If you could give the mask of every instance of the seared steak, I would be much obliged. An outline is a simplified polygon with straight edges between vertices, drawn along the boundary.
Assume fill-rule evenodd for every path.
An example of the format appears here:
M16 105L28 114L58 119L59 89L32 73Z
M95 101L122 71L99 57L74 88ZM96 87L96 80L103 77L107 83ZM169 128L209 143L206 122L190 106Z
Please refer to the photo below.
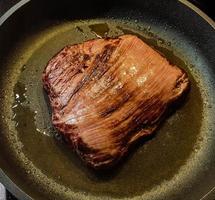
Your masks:
M67 46L49 61L43 73L43 79L44 87L48 94L53 112L52 117L53 124L56 128L67 140L80 157L90 166L94 168L100 168L110 166L120 160L134 142L152 133L157 128L162 117L172 102L174 102L182 96L188 87L189 83L186 73L176 66L171 65L167 60L137 37L132 35L124 35L114 39L96 39L85 42L81 44Z

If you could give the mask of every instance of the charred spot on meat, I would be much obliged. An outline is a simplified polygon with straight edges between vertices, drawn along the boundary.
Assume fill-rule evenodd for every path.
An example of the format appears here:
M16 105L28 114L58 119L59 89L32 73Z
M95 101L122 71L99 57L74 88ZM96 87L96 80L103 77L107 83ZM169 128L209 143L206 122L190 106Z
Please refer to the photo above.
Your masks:
M189 86L189 81L186 73L178 67L170 64L166 59L137 37L132 35L124 35L117 38L95 39L79 44L67 46L52 58L48 63L43 74L43 83L48 95L52 109L52 122L56 129L66 138L68 142L82 159L90 166L96 169L107 167L116 163L129 151L129 147L136 141L148 135L152 134L159 125L162 118L173 102L177 102L178 99L185 94Z

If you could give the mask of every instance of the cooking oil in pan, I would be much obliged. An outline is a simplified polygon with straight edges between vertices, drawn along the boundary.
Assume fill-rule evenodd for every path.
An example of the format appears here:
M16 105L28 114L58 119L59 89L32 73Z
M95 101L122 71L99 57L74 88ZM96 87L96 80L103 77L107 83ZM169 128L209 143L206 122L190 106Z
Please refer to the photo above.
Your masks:
M190 68L181 58L175 55L170 43L158 37L150 32L148 27L140 29L130 24L121 21L103 20L89 20L54 26L42 33L38 33L28 42L31 46L31 56L23 63L24 67L20 69L20 76L14 88L14 102L11 106L14 114L13 118L18 136L23 145L23 152L33 163L35 167L39 169L47 176L53 178L53 184L60 184L65 186L69 190L104 195L108 195L124 197L139 195L147 191L160 184L165 180L169 180L179 171L181 166L185 165L196 144L199 137L202 119L202 112L203 104L200 90L196 81L192 75ZM168 117L157 132L155 137L141 145L133 151L120 166L105 173L97 173L87 168L82 162L66 145L59 142L53 137L56 133L51 124L51 112L49 107L47 97L43 90L41 78L42 73L46 64L50 58L66 45L78 43L94 38L109 37L115 37L124 34L132 34L136 35L166 57L172 63L186 70L189 76L191 83L191 89L183 105L172 115ZM42 44L38 47L33 46L43 39Z
M95 24L89 25L89 27L93 33L94 33L99 37L103 37L107 36L107 35L109 31L109 27L107 23L101 23L99 24Z

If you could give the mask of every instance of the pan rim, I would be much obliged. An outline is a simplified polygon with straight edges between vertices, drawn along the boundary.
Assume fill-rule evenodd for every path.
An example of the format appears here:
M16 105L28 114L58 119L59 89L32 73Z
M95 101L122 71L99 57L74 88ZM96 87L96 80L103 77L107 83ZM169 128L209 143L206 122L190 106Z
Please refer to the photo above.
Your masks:
M11 5L11 6L0 18L0 26L14 13L20 8L32 0L22 0L20 1L19 1L15 4Z
M10 192L17 198L23 200L33 200L30 196L21 189L20 189L18 185L13 182L12 179L9 178L1 168L0 169L0 181L3 185L5 188L6 189Z
M210 24L212 28L215 29L215 21L211 18L204 12L199 8L192 3L187 0L179 0L179 2L183 4L192 10L201 17L207 22L208 22L209 26Z
M13 194L18 198L24 200L32 200L32 197L31 197L21 189L20 190L19 186L14 183L0 167L0 180L3 185ZM177 0L181 3L190 9L198 15L205 21L215 30L215 21L213 20L205 13L203 11L187 0ZM11 5L11 6L0 18L0 26L2 26L7 20L9 18L18 10L26 4L32 1L30 0L22 0L20 1L18 0L15 4ZM206 200L213 191L214 193L214 188L213 188L200 199L204 199L203 198Z

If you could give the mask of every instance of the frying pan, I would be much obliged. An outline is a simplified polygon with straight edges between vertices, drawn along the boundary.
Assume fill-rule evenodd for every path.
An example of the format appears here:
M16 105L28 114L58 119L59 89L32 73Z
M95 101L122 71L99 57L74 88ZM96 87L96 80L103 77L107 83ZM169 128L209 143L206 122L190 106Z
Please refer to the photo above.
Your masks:
M0 124L0 180L6 187L10 191L21 200L34 199L58 200L71 199L139 199L161 200L165 199L202 200L215 198L215 102L215 29L215 23L197 8L185 0L177 1L168 0L146 1L137 0L111 1L84 0L74 1L65 0L57 1L28 0L16 1L2 1L0 3L0 109L1 113ZM187 72L191 81L191 90L179 109L168 117L153 137L136 146L120 165L110 170L97 172L87 168L63 142L57 132L53 129L50 119L50 109L47 102L47 97L42 88L41 74L46 64L50 58L66 45L78 43L97 37L114 37L123 34L135 34L162 54L172 63L184 68Z

